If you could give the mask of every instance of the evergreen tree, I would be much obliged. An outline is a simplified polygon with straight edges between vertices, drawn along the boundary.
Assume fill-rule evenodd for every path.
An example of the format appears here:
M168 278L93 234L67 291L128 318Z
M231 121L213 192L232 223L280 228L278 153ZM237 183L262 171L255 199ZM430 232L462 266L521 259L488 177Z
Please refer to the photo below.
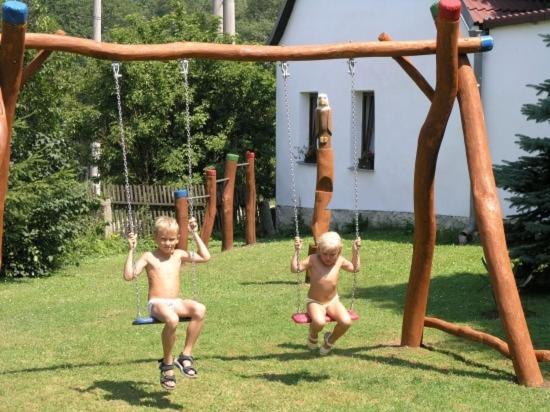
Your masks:
M519 138L518 145L530 155L521 156L517 161L510 162L505 161L503 165L496 166L495 170L498 186L512 192L510 199L511 203L516 209L517 213L509 218L506 223L507 239L516 277L520 283L536 286L550 286L550 137L530 137L523 135L517 135ZM533 120L538 123L550 122L550 78L539 85L528 85L535 89L540 97L536 104L527 104L522 107L522 112L529 120ZM543 35L544 40L550 48L550 35Z

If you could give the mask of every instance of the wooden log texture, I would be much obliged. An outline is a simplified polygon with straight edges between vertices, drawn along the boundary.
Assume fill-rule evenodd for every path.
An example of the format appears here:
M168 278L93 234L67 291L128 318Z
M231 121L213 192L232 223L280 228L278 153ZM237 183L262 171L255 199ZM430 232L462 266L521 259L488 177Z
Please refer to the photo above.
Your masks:
M214 227L217 210L216 206L217 204L217 196L216 173L216 169L207 169L205 172L206 188L208 197L206 201L205 213L203 223L201 230L201 238L207 247Z
M486 260L491 263L496 255L500 257L496 262L488 265L492 283L495 284L492 278L501 279L513 276L508 256L501 219L501 212L492 170L492 163L483 114L483 108L477 85L477 80L467 57L463 54L459 59L457 99L459 103L464 134L471 185L478 219L489 220L480 231L482 244L484 248ZM518 355L511 356L506 342L502 341L495 348L508 357L513 359L518 381L527 385L532 381L536 387L540 383L532 357L529 352L532 345L526 325L521 305L515 308L517 301L515 296L510 304L508 294L518 295L514 284L511 288L508 280L503 299L496 296L499 292L494 290L497 301L503 301L508 311L499 309L500 317L509 340L513 342L522 341L525 337L529 340L521 344L519 349L512 343L512 352L521 351ZM406 56L394 58L431 101L433 97L433 90ZM538 362L550 361L550 351L535 350L534 354ZM392 40L388 34L382 33L379 37L380 41ZM485 228L494 228L500 226L496 233L492 230L482 233ZM433 324L426 318L425 325L443 329ZM508 313L513 315L513 320L508 319ZM509 335L516 335L520 335L513 340ZM523 375L534 376L528 379ZM487 202L487 192L490 198ZM484 172L489 174L483 177ZM496 215L492 210L497 210ZM476 332L485 336L482 332Z
M316 242L321 235L329 230L331 215L331 211L326 209L332 197L332 192L328 192L317 190L315 193L315 202L314 207L312 227L312 231L314 238Z
M232 154L228 154L226 158L224 176L225 179L222 197L222 251L233 249L234 222L233 221L234 196L236 173L237 169L238 155Z
M22 84L25 84L35 73L39 71L44 64L48 58L53 52L52 50L39 50L33 60L24 68L23 75ZM59 30L55 33L58 35L65 35L65 32L63 30Z
M425 327L435 328L450 334L484 344L493 348L508 358L512 358L508 344L500 338L494 336L477 330L467 326L458 325L433 317L426 317L424 323ZM535 354L537 362L546 362L550 361L550 350L536 350Z
M27 10L25 4L12 2L4 4L3 11L2 37L0 41L0 82L2 101L0 105L0 222L0 265L2 261L4 223L4 210L8 187L10 156L10 147L12 128L16 105L21 85L26 27Z
M459 82L458 97L471 185L477 224L500 317L508 339L514 367L519 383L528 386L540 386L544 382L535 354L511 266L506 243L502 214L492 168L492 162L483 113L483 109L476 78L467 56L461 56L459 64L458 75Z
M316 183L315 200L311 227L315 243L317 243L319 236L328 231L330 226L331 212L327 208L332 198L334 173L334 156L332 146L332 111L329 104L327 96L319 94L318 103L316 110L315 127L315 132L318 143L317 156L317 166Z
M436 41L432 40L369 42L339 43L317 45L277 46L221 44L213 43L187 42L179 42L163 44L118 44L95 41L76 37L39 33L28 33L25 42L26 48L31 49L46 50L68 52L99 59L121 61L150 60L173 60L183 58L197 58L240 61L296 61L319 60L368 57L385 57L427 55L436 54ZM477 38L461 38L458 42L459 53L473 53L483 51L482 39Z
M418 347L421 343L424 324L435 243L436 227L434 196L434 185L437 157L449 116L451 112L457 91L457 76L458 54L457 46L459 27L458 17L452 20L439 16L437 24L436 87L431 106L426 119L420 131L415 165L414 186L414 202L415 224L413 254L404 310L401 344L407 346ZM452 2L460 8L460 1Z
M434 90L430 84L418 70L407 56L397 56L393 58L399 65L409 76L413 81L420 89L431 102L432 98L433 100ZM389 34L384 32L378 36L379 41L391 41L392 39Z
M246 156L247 163L246 170L246 183L247 187L246 204L246 216L245 237L245 241L248 246L256 243L256 190L255 167L255 153L247 151Z
M188 227L189 213L188 190L178 190L174 192L174 198L176 214L176 220L179 226L179 236L177 248L183 250L188 250Z

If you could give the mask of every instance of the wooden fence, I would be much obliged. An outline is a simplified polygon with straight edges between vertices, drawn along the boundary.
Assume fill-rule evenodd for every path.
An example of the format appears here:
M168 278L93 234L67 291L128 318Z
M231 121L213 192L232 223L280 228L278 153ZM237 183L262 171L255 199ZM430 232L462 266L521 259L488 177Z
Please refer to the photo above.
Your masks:
M180 188L175 186L157 185L130 185L130 202L133 214L133 223L134 231L142 236L152 234L154 221L158 217L164 215L175 217L174 192ZM112 221L111 226L112 233L126 234L129 229L128 203L125 185L101 184L101 192L104 197L111 200ZM206 189L204 185L193 185L190 192L197 199L193 199L194 215L200 226L202 226L207 199L206 194ZM234 211L236 224L242 226L246 217L246 187L243 183L235 187ZM217 184L217 215L214 229L217 231L221 229L221 220L223 181Z

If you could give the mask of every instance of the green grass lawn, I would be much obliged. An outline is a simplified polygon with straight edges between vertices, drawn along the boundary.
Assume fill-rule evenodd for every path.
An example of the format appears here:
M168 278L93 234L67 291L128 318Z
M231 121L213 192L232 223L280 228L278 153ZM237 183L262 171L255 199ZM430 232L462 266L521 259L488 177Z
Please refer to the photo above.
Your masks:
M156 361L161 355L160 326L131 327L135 312L134 286L122 280L123 255L86 260L78 267L69 267L49 278L0 282L0 411L10 411L243 410L349 411L376 410L517 410L528 411L549 410L550 390L521 387L515 384L512 363L494 350L427 328L423 339L428 349L398 348L404 299L412 249L409 235L377 233L367 235L362 248L363 268L358 286L356 307L361 316L329 357L321 357L305 348L307 327L294 325L289 318L296 306L296 277L288 272L294 244L291 239L260 243L252 247L237 247L231 252L219 253L219 243L212 243L213 261L198 267L200 300L208 307L206 326L194 352L200 377L193 381L178 375L178 388L169 394L160 388ZM437 246L428 313L450 321L465 324L504 337L499 320L493 317L494 305L488 280L481 261L481 247L445 245ZM530 296L523 299L536 348L550 348L550 306L548 296ZM344 274L339 293L346 303L351 289L351 276ZM550 380L550 364L541 364L545 379ZM189 272L184 272L184 292L190 288ZM146 286L143 278L140 288L144 302ZM350 242L347 238L345 254L350 255ZM181 325L179 348L185 324Z

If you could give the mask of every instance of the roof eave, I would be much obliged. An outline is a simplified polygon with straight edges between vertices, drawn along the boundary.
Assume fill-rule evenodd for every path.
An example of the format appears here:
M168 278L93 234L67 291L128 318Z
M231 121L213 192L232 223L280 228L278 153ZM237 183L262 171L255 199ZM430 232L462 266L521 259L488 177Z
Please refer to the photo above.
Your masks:
M279 14L277 22L271 34L267 43L269 45L278 45L283 35L292 12L296 0L286 0Z
M535 11L528 13L522 13L494 19L487 19L482 22L480 26L485 29L488 29L496 27L508 26L520 24L531 23L536 23L544 21L550 20L550 9L546 9L548 10Z

